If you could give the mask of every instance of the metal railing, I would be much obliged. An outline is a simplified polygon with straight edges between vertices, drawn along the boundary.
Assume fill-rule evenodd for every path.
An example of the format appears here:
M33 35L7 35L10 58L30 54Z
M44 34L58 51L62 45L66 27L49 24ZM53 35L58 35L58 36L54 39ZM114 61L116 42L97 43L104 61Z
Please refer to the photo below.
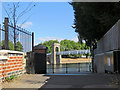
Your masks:
M47 73L49 74L53 73L51 74L75 74L83 72L91 72L91 63L67 63L58 65L52 64L47 64Z
M28 52L33 50L33 45L34 47L33 43L34 45L34 35L33 31L32 33L18 26L15 27L11 24L9 24L8 20L9 22L8 18L5 18L2 28L0 25L0 49L12 50L19 51Z

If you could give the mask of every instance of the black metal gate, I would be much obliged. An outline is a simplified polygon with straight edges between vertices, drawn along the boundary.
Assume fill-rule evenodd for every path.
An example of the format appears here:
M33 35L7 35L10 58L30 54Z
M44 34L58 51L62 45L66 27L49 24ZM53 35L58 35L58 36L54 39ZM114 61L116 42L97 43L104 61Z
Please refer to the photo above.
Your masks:
M0 51L1 49L12 50L19 51L28 52L33 50L34 42L34 35L33 31L32 33L18 26L14 27L13 25L9 23L9 19L7 18L5 18L2 28L0 24ZM2 34L2 39L1 37Z

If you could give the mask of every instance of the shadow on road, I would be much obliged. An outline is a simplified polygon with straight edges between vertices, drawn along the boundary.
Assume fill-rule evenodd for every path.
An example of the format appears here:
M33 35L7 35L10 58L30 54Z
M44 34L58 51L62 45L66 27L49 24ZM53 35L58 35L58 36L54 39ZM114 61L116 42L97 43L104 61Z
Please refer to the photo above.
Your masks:
M50 77L46 82L39 90L53 89L64 90L73 89L78 90L83 89L87 90L85 89L93 89L91 90L95 89L93 90L99 89L101 88L106 90L107 89L117 90L117 88L111 85L112 79L110 79L114 76L111 74L95 74L91 73L90 75L90 73L88 74L70 75L71 74L61 75L58 74L44 75Z

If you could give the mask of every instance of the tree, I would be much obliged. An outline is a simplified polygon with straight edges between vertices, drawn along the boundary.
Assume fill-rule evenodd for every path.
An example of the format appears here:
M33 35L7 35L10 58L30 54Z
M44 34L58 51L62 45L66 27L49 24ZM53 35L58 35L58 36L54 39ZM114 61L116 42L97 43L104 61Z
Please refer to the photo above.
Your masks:
M18 41L16 44L16 48L17 46L16 50L19 51L23 51L23 47L21 43Z
M7 42L9 43L9 48L10 50L14 50L14 45L12 41Z
M9 50L14 50L14 45L12 41L8 41L9 45ZM0 46L3 48L1 49L5 49L5 40L3 40L0 42Z
M23 48L22 44L18 41L16 44L17 48L16 50L21 51L23 50ZM9 45L9 50L14 50L14 45L12 41L8 41ZM3 40L0 42L0 46L3 48L1 49L5 49L5 40Z
M117 21L120 17L120 2L91 2L87 3L79 2L71 2L73 3L69 3L72 5L75 12L74 11L75 18L74 23L76 27L75 26L75 31L80 35L78 36L86 41L86 45L90 46L91 47L92 45L94 50L96 47L97 40L98 40L113 26Z
M82 43L82 44L80 42L74 42L75 41L67 40L66 38L65 40L62 40L59 42L58 40L49 40L49 41L46 41L44 43L40 43L46 46L46 47L48 47L47 53L51 53L52 52L52 45L53 43L60 43L60 49L61 49L61 51L70 51L70 50L84 50L84 49L89 49L89 47L85 45L85 43ZM81 57L81 55L69 55L67 57ZM65 57L66 57L66 56Z
M6 8L3 3L3 7L8 17L10 22L9 22L12 26L13 24L14 29L13 30L14 36L13 34L14 44L14 50L16 50L16 48L17 38L19 34L16 30L15 28L17 27L17 22L18 24L19 20L24 20L21 24L21 26L29 19L31 15L29 16L25 19L22 18L22 16L24 16L27 12L31 11L31 9L36 5L31 2L30 2L26 8L24 10L20 11L19 9L21 6L20 7L20 2L16 2L15 4L14 2L12 3L10 5L10 3L6 5L8 7Z
M51 40L47 41L43 42L45 43L40 43L46 46L47 47L48 47L47 53L51 53L52 51L52 44L55 43L59 43L59 41L57 40Z

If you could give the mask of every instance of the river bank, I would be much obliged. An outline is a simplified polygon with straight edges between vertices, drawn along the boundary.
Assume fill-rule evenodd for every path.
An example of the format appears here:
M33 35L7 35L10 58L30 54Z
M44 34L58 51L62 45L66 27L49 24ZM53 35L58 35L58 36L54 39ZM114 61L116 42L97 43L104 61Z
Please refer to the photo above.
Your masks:
M61 58L61 63L60 61L61 64L70 63L91 63L91 58L74 58L76 59L68 58Z
M61 59L60 63L63 64L70 63L68 64L73 63L91 63L92 59L90 58L61 58ZM49 64L48 61L47 64Z

